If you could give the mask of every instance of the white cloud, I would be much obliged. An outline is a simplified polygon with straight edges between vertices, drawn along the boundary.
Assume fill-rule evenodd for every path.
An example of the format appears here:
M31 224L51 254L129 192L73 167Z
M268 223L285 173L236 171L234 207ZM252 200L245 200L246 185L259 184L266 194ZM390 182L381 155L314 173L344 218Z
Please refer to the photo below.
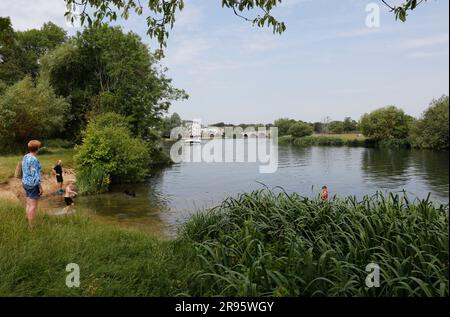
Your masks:
M429 58L439 56L448 55L448 51L446 52L442 51L434 52L418 51L407 55L408 57L417 58Z
M209 50L212 46L206 40L199 38L195 39L184 39L176 41L170 44L171 49L167 54L167 64L171 65L190 64L199 59L205 51Z
M444 34L440 34L432 36L422 38L418 38L404 41L398 44L397 47L403 49L415 49L424 47L437 45L444 44L448 44L449 42L449 35L450 34L446 33Z
M0 12L1 16L10 16L14 29L19 30L25 30L33 28L39 28L46 22L51 21L62 27L67 28L65 21L64 14L66 11L66 5L64 0L0 0Z

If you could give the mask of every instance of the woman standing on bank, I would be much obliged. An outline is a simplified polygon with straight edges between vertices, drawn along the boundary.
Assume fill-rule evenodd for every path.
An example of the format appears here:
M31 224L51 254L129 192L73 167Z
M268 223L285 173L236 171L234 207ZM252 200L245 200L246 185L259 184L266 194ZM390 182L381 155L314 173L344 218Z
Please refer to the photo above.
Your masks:
M26 213L29 225L31 228L34 224L35 218L38 205L38 201L43 192L41 184L41 164L37 157L38 150L41 146L41 141L33 140L28 143L28 149L29 153L24 156L22 160L22 181L27 201L26 208Z

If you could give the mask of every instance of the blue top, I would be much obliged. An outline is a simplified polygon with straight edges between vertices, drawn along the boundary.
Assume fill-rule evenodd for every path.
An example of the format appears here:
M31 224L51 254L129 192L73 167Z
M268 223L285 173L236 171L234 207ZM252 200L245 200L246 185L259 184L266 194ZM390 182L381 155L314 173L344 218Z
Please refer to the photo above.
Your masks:
M23 176L22 179L22 183L27 186L36 186L40 184L41 165L39 161L34 155L30 154L27 154L23 157L22 162L22 172Z

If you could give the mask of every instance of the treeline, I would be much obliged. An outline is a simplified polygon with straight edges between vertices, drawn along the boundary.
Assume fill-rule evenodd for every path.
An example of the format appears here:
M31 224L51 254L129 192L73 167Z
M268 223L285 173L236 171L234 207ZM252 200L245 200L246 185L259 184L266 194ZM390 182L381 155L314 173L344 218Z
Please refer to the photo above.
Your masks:
M347 117L344 121L329 121L312 123L284 118L276 120L274 124L278 129L281 142L305 146L310 145L365 145L385 147L408 148L417 148L439 150L449 150L449 96L443 96L432 101L419 119L406 114L403 110L393 106L384 107L363 115L358 122ZM327 134L341 134L343 133L359 133L365 136L367 140L345 139L333 136L327 136ZM313 134L320 134L320 136L313 136Z
M173 100L187 98L186 92L173 87L156 58L136 34L123 32L120 27L101 26L86 28L70 38L64 30L52 23L46 23L41 28L21 32L13 30L10 18L0 18L0 148L2 152L13 152L23 148L29 139L45 140L59 138L81 146L76 160L80 175L98 173L97 178L107 183L126 179L123 175L133 175L133 182L141 179L143 173L133 173L136 168L140 170L147 165L164 161L160 141L164 122L163 117ZM145 153L138 149L137 142L145 149ZM130 166L129 162L140 162L134 166ZM122 171L123 166L129 167Z

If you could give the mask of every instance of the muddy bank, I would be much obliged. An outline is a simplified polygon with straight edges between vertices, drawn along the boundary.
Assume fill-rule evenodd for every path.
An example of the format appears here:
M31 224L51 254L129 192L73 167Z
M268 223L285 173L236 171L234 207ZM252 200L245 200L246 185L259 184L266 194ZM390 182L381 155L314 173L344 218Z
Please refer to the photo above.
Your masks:
M21 179L20 179L14 177L9 179L7 183L3 184L0 184L0 199L3 199L16 202L25 202L25 194L22 185ZM41 184L43 188L44 193L41 199L45 199L56 192L60 188L56 181L56 176L49 174L44 174L41 178ZM76 181L75 171L72 169L64 169L64 184L66 184L70 181Z

